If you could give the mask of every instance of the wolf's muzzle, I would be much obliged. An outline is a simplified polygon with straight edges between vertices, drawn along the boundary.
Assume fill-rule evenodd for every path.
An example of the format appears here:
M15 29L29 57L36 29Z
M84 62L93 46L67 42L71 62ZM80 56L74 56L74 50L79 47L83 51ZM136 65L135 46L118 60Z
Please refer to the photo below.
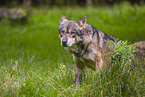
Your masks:
M62 41L62 46L65 46L66 48L67 44L67 39L64 38Z

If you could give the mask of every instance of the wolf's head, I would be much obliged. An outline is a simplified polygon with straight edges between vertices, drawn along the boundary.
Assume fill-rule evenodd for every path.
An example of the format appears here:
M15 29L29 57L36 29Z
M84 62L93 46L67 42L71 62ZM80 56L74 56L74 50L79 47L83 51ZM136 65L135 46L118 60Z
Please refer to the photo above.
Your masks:
M59 37L61 40L61 45L65 47L71 47L76 44L84 40L82 38L83 33L80 32L84 29L86 22L86 16L82 17L80 20L76 21L67 20L65 16L61 16L60 23L60 25L58 29L59 33Z

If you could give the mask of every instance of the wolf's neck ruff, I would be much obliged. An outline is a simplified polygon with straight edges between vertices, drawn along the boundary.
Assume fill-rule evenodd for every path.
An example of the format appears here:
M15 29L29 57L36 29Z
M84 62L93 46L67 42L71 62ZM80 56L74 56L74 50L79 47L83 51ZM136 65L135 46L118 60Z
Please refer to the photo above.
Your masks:
M65 51L66 50L70 53L74 54L76 57L80 57L83 56L84 52L85 53L87 47L85 47L85 44L84 46L82 42L78 43L73 45L74 46L69 47L65 47Z

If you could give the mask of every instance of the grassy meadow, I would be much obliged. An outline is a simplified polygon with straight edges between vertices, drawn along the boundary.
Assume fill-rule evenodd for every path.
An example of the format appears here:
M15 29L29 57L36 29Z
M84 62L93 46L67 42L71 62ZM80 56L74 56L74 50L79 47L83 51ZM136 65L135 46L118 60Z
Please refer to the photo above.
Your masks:
M106 96L115 97L141 97L145 96L145 82L144 84L145 76L145 69L142 63L135 63L133 69L128 68L121 72L120 67L110 67L103 71L104 72L97 73L89 69L85 70L86 75L82 78L82 82L80 88L76 88L74 85L75 80L74 73L74 63L71 54L68 54L60 44L60 41L58 37L58 30L59 22L61 15L63 15L72 20L77 20L84 16L87 16L87 23L88 23L108 34L112 35L122 40L128 40L130 44L138 41L145 40L145 6L131 5L127 3L117 5L112 6L114 7L89 7L85 8L75 7L68 7L60 8L56 7L52 8L48 8L44 7L27 9L29 14L27 24L13 23L8 22L10 21L1 21L0 24L0 96L3 97L67 97L102 97ZM117 66L123 65L122 61L118 61L121 63L116 63ZM132 62L127 64L133 64ZM110 68L114 68L110 71ZM96 82L98 84L95 86Z

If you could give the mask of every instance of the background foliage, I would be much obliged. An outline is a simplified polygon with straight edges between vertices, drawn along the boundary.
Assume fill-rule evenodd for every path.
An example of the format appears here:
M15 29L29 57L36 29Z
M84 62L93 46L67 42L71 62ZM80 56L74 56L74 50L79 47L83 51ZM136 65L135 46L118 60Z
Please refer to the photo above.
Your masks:
M77 6L75 5L80 6L87 6L94 5L92 6L106 5L110 5L110 6L117 3L118 4L122 2L127 1L131 3L132 4L138 4L142 5L144 4L144 0L1 0L0 3L0 5L5 6L3 5L12 6L16 6L20 5L27 6L39 6L37 5L41 6L39 5L45 6L43 5L51 7L54 6Z

